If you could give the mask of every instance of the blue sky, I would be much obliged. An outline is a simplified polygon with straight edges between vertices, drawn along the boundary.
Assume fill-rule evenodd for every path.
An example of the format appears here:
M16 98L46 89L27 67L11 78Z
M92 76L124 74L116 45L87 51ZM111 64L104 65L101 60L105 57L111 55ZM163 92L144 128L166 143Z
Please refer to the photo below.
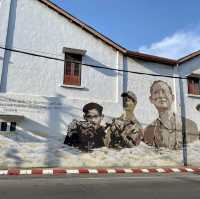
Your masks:
M130 50L144 52L150 54L173 58L179 58L188 54L194 51L200 50L200 0L51 0L55 3L70 13L117 43Z

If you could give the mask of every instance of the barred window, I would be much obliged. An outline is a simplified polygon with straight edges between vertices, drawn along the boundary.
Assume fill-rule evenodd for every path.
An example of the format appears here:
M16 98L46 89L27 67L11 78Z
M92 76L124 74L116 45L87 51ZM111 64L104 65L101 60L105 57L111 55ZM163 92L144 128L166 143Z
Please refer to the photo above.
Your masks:
M16 131L16 122L0 122L0 131L13 131L11 132Z
M10 127L10 131L16 131L16 122L11 122Z
M1 131L7 131L7 122L1 122Z

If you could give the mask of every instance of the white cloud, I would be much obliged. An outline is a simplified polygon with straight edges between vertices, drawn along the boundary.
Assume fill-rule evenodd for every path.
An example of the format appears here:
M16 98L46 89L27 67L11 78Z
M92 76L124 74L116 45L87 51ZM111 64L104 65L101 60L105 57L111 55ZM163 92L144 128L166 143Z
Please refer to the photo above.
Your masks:
M139 48L139 51L145 53L159 56L164 57L175 59L177 59L187 55L195 51L200 50L200 32L198 27L196 30L192 31L184 31L176 32L175 34L166 37L160 41L150 44L152 45L147 46L143 46Z

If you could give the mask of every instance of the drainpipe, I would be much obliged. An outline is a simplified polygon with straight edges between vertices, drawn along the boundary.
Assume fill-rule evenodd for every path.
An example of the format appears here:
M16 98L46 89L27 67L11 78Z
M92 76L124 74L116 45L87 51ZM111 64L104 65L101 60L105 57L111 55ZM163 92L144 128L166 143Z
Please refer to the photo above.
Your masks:
M123 92L127 92L128 86L128 72L124 72L127 71L128 71L128 60L126 59L128 59L126 55L123 55L123 70L125 70L123 73Z
M9 15L7 29L5 45L5 48L12 48L13 42L14 32L15 26L16 14L17 0L10 0L10 4ZM5 50L4 53L3 65L2 70L1 77L0 88L0 92L6 92L7 81L8 71L8 67L10 60L11 55L11 51Z
M120 87L119 81L120 77L119 79L119 72L117 72L116 79L116 97L115 102L118 103L119 99L119 85ZM116 51L116 69L119 69L119 51Z
M182 130L182 139L183 155L183 160L184 166L187 166L188 165L187 152L187 147L186 130L186 120L185 122L186 114L186 109L184 95L184 79L179 78L179 82L180 96L181 113ZM179 77L182 77L179 69L179 65L178 63L176 67L179 75Z

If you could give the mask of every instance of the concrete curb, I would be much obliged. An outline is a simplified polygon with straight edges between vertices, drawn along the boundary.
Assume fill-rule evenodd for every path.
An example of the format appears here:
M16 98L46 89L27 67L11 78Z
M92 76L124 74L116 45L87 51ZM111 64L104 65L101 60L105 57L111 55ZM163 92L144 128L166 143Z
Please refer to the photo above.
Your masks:
M0 176L3 175L15 176L24 175L56 175L83 174L123 174L127 173L132 174L140 174L144 173L148 174L163 173L169 174L172 173L200 173L200 168L188 167L181 167L179 168L112 168L114 169L108 168L93 168L95 169L87 168L72 169L56 168L43 168L23 169L16 169L0 170Z

